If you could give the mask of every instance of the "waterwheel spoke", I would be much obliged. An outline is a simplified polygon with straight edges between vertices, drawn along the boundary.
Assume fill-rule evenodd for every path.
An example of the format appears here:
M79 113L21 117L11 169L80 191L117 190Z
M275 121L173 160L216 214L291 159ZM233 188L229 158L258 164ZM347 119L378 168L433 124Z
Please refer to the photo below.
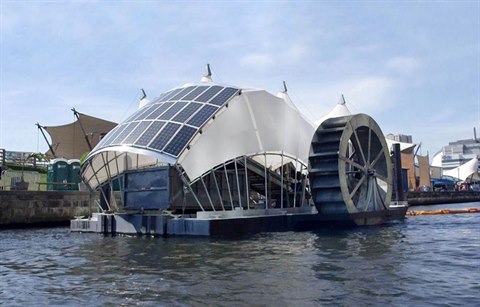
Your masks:
M386 185L388 183L388 179L382 175L381 175L377 173L376 172L374 176L379 179L383 181Z
M351 159L341 156L339 158L349 164L357 168L358 169L365 171L365 167L361 165L355 161Z
M384 153L383 150L380 150L380 151L372 162L370 166L373 168L375 165L380 159Z
M385 204L385 198L386 194L382 196L381 189L383 192L383 190L379 185L376 179L375 178L375 183L377 187L377 195L380 200L380 202L382 205L384 209L388 209L386 205Z
M366 163L370 164L371 160L370 162L371 154L371 135L372 131L370 126L369 128L368 141L368 145L367 160L368 162Z
M331 155L323 154L331 151L332 147L313 146L313 151L309 158L312 170L309 174L312 185L327 186L327 182L335 182L334 187L327 192L323 189L312 189L314 203L320 213L323 211L325 204L332 205L341 210L346 210L355 219L355 223L362 224L373 224L381 221L382 211L389 206L392 186L391 177L391 163L383 137L383 133L376 122L366 115L360 114L338 119L328 120L317 129L314 141L324 137L339 143L335 159L332 159ZM339 170L335 175L332 170ZM356 213L362 213L357 217ZM336 132L341 132L341 136Z
M367 181L367 196L366 205L364 211L368 211L369 205L370 207L371 198L372 190L371 192L372 186L370 183L371 179L369 178Z
M372 210L376 211L377 209L377 195L378 187L376 181L374 177L373 176L371 181L372 183L372 208L373 206Z
M361 178L357 183L356 185L350 194L349 197L352 198L360 187L361 187L367 176L364 174Z
M353 129L354 134L357 144L357 146L359 150L365 166L366 164L367 166L367 161L365 157L365 155L363 151L363 149L361 145L361 143L358 136L356 129Z
M352 145L353 150L352 148L352 152L351 155L348 156L349 159L353 159L354 155L355 157L356 151L353 147Z

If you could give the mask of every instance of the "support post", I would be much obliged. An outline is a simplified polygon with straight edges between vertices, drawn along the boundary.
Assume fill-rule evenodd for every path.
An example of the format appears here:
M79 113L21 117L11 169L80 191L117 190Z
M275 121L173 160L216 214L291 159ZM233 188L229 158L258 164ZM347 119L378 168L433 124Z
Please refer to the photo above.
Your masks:
M208 199L213 210L214 211L216 211L210 196L209 193L209 192L203 180L203 175L202 177L201 175L200 180L203 186L206 193L206 195Z
M220 203L223 211L225 211L224 205L223 203L223 199L221 194L219 188L215 173L215 169L214 171L213 169L211 173L214 179L214 181L219 198Z
M405 201L405 197L404 192L402 171L401 154L400 144L396 143L398 144L393 144L393 148L394 168L395 177L394 184L394 188L396 199L396 201Z
M249 205L250 201L249 187L248 180L248 175L247 158L248 157L244 156L244 160L245 176L245 188L246 200L247 208L249 211L250 207Z
M264 154L264 174L265 196L265 210L268 209L268 190L267 167L267 162L266 151Z
M176 163L175 166L180 176L182 181L184 184L192 194L197 203L203 212L204 211L205 211L201 203L194 192L191 186L188 182L186 178L184 177L183 173L180 169Z
M293 206L295 209L296 205L297 191L297 177L298 169L297 171L298 165L298 158L296 158L295 161L295 175L294 192L294 197Z
M238 174L237 161L236 157L234 160L234 164L236 177L237 189L238 195L239 207L242 207L241 195L240 188L240 184Z
M226 167L226 166L225 162L223 165L226 179L227 187L232 210L234 210L233 200L231 192L231 188L229 183L228 174Z
M283 156L283 151L282 149L281 156L281 189L281 195L280 200L281 204L281 208L283 208L283 202L284 194L283 196L284 190L284 173Z

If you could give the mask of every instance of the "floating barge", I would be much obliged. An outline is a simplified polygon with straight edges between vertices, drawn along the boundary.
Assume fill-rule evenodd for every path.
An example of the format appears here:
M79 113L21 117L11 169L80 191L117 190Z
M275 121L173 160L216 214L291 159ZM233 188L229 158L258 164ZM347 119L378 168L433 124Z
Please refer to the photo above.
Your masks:
M286 88L275 96L261 89L247 88L214 83L208 72L198 84L189 84L167 91L152 101L142 100L138 110L106 135L89 155L82 166L81 175L90 190L100 194L99 212L87 218L79 218L71 221L71 231L157 235L238 235L261 231L307 230L332 224L351 225L371 225L404 218L407 206L399 197L393 202L394 172L390 150L377 123L369 115L361 114L328 118L317 127L305 119L289 98Z

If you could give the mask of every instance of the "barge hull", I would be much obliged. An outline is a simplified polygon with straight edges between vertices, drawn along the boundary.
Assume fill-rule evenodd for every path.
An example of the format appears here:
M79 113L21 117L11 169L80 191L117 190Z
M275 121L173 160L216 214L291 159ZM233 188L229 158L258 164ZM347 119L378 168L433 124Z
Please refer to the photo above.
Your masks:
M89 219L77 219L71 221L71 231L76 232L89 232L111 234L143 235L158 236L184 235L195 236L226 237L235 237L262 232L305 231L319 229L327 227L354 227L360 225L369 225L368 221L375 221L375 225L380 220L384 222L404 219L407 207L402 207L378 212L361 213L348 215L323 215L316 213L289 213L284 210L273 211L269 210L262 215L248 216L232 216L208 218L186 218L155 214L112 214L96 213ZM366 222L358 224L359 219Z

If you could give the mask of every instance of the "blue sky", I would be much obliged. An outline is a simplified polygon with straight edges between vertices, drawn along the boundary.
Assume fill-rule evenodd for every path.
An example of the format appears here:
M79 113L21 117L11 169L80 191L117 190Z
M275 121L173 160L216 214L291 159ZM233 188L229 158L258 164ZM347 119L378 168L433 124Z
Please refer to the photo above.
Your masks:
M333 108L343 92L352 113L368 113L378 121L384 133L412 134L415 143L422 142L421 152L433 154L450 141L473 138L473 126L480 130L480 1L198 1L20 1L0 0L0 148L23 151L47 151L47 145L35 127L36 122L48 126L66 124L73 121L72 107L83 113L119 122L135 111L143 87L151 99L172 87L199 80L207 62L212 65L214 80L223 83L264 88L274 94L281 89L282 80L286 80L292 100L311 121L320 118Z

